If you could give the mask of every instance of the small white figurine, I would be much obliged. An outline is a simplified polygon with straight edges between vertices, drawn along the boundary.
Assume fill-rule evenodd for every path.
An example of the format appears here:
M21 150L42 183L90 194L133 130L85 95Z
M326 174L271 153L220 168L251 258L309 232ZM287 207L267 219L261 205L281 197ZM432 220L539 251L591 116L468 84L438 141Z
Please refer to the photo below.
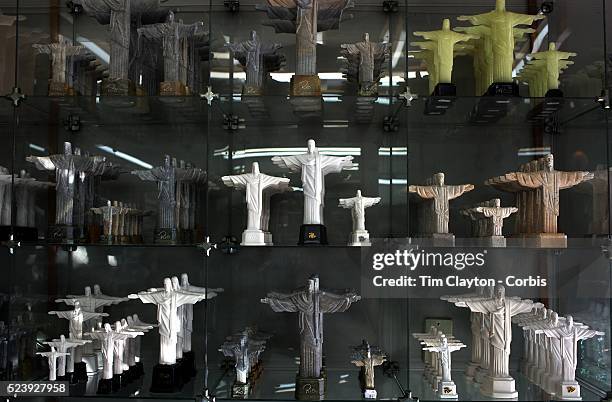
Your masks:
M55 347L51 346L51 351L47 352L37 352L37 355L39 355L47 357L49 369L49 381L57 381L57 357L64 357L69 355L69 353L61 352L56 351Z
M351 198L341 199L339 201L339 207L351 210L353 230L349 238L348 246L370 246L369 233L365 227L365 209L377 204L381 201L381 197L362 197L361 190L357 190L356 196Z

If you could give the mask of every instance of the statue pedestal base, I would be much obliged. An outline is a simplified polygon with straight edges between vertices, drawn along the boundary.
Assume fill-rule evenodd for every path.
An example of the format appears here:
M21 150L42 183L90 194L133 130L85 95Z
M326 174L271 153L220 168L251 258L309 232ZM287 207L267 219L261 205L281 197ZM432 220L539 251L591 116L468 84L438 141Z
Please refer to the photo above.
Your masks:
M377 397L377 391L374 389L365 389L364 392L364 399L376 399Z
M518 393L515 387L515 381L512 377L498 378L494 377L486 376L483 382L481 387L481 391L483 395L495 398L504 399L513 399L518 397Z
M98 243L102 244L106 244L110 245L114 244L118 244L118 240L115 235L110 235L102 234L99 236Z
M359 231L352 232L350 235L348 246L371 246L371 243L369 239L369 232L366 230L357 230Z
M293 75L290 81L290 96L321 97L321 83L319 77L316 75L299 75L295 74L297 75Z
M47 241L52 242L68 243L72 243L76 242L82 238L80 228L75 226L59 225L50 225L48 228Z
M136 101L133 97L136 95L136 89L134 83L129 80L108 78L103 80L101 86L101 92L102 96L100 100L103 104L113 107L131 107L135 105Z
M244 97L259 97L263 95L263 88L253 86L249 85L244 85L242 91L241 95Z
M180 368L177 364L168 365L158 364L154 366L152 376L152 384L150 390L153 393L170 393L177 392L183 387Z
M491 236L487 237L483 237L478 239L479 241L479 245L483 246L484 247L506 247L506 238L503 236Z
M477 370L479 366L479 363L469 362L465 372L465 377L466 379L471 381L475 381L475 378Z
M249 384L234 383L232 386L232 398L237 399L247 399L249 395Z
M87 372L86 363L81 361L82 362L75 363L74 366L74 376L77 382L82 383L86 383L88 380Z
M455 245L455 238L454 234L448 233L434 233L432 234L425 234L421 236L421 242L424 245L434 247L451 247Z
M195 356L193 350L188 352L183 352L182 371L183 378L183 382L187 382L196 375L197 371L195 367Z
M242 235L242 239L241 246L266 246L265 236L264 232L260 230L250 230L248 229L243 231Z
M178 243L178 239L177 232L176 228L157 228L154 232L154 243L164 244L168 244L172 245Z
M178 81L164 81L160 83L160 96L188 96L188 90L186 86L182 82Z
M483 384L484 381L486 376L488 375L488 369L485 369L481 367L478 367L476 371L476 374L474 378L474 381L479 384Z
M374 115L375 103L377 99L377 94L372 94L374 95L368 96L361 95L356 98L355 103L355 109L354 116L358 124L363 124L370 123L372 120Z
M430 97L426 99L424 115L441 115L445 114L446 110L450 108L454 102L456 97L456 86L451 83L438 83Z
M300 228L300 236L298 244L301 245L327 245L327 234L325 225L315 224L303 224Z
M97 394L111 394L113 391L113 379L100 379L98 383Z
M36 228L20 227L13 227L14 241L38 241L38 232ZM0 241L5 241L9 240L11 232L10 226L0 226Z
M442 399L457 399L458 395L456 391L456 386L454 382L452 381L447 382L443 381L440 381L437 391L438 397Z
M272 234L269 232L264 232L264 239L265 245L270 246L274 245L273 244L273 241Z
M378 96L378 82L363 82L359 84L358 96L361 97L365 97L372 98L375 100Z
M325 377L315 378L306 378L298 376L296 378L296 388L295 395L297 400L302 400L319 401L324 399L325 393Z
M121 374L114 374L113 377L112 381L113 391L115 392L126 386L128 382L127 380L127 376L125 376L125 372Z
M87 374L95 374L97 373L99 369L99 365L98 356L95 354L86 354L82 356L82 362L84 362L86 366L86 370Z
M582 400L580 392L580 386L577 381L569 381L563 382L562 380L557 386L555 390L555 394L557 399L564 400Z
M561 377L550 376L546 376L548 377L544 378L543 387L544 391L548 394L551 395L555 394L556 390L556 388L561 381Z
M519 97L519 87L516 82L512 82L504 83L497 82L492 84L491 84L484 95L484 96L493 97L499 96L504 97Z
M532 234L524 235L524 240L525 246L529 247L546 248L567 248L567 236L562 233L541 233L537 234Z
M145 372L144 371L143 363L141 362L136 362L135 369L135 378L139 378L143 376Z
M74 95L74 90L66 83L57 82L53 81L49 81L49 85L48 96L52 97L56 97L69 96Z

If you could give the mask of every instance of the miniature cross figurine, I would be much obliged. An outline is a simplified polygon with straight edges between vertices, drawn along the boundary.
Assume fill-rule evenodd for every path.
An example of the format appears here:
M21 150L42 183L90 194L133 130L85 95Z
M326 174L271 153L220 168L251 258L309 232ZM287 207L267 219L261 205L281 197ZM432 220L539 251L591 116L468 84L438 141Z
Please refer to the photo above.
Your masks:
M319 277L314 275L308 279L308 285L291 293L283 293L271 292L261 302L269 305L276 312L297 312L299 316L300 344L300 364L296 387L296 398L300 399L318 397L322 399L324 395L324 378L321 373L323 352L323 314L347 311L353 302L358 301L362 298L353 292L347 292L343 294L337 294L319 289Z
M162 365L174 365L176 362L176 352L177 336L180 329L180 321L177 313L179 307L188 303L192 304L204 299L206 297L199 293L194 293L187 290L179 289L174 289L170 278L164 278L164 288L158 289L153 289L129 295L129 299L139 299L144 303L149 303L157 305L158 311L158 319L160 339L160 356L159 363Z
M57 358L62 357L68 356L69 353L62 352L58 352L52 345L51 351L47 352L38 352L35 354L47 357L49 369L49 375L48 377L49 381L57 381Z
M448 229L449 219L449 201L459 197L465 193L474 190L474 185L470 184L456 185L445 185L445 173L437 173L429 180L429 184L424 186L409 185L409 193L416 193L419 197L428 201L425 208L421 213L420 219L423 227L422 231L425 236L433 236L440 235L451 238L454 244L454 236L450 234Z
M434 56L434 61L438 77L435 77L437 82L449 85L452 81L452 74L455 44L465 42L471 39L478 39L478 35L459 33L450 29L450 19L443 19L442 30L432 31L420 31L414 32L414 36L420 36L434 43L432 51Z
M246 199L248 215L247 222L247 227L242 235L242 241L241 245L252 246L261 246L266 245L264 232L261 227L262 221L262 212L264 200L264 191L271 187L288 186L290 179L275 177L260 173L258 162L253 162L251 173L247 173L239 175L223 176L222 181L226 186L240 189L244 188L246 193Z
M506 0L496 0L496 6L495 10L484 14L469 16L460 16L456 19L460 21L468 21L475 25L483 25L491 28L491 34L493 59L493 81L496 83L508 83L512 82L512 72L514 61L514 55L515 39L513 29L519 25L531 25L534 21L544 19L546 15L529 15L510 12L506 10Z
M314 139L309 139L306 154L291 156L274 156L271 161L278 166L296 172L301 172L302 183L304 195L304 217L301 229L300 244L313 240L320 244L327 244L323 215L325 190L325 175L332 173L339 173L343 170L355 167L352 156L340 157L322 155L316 145Z
M341 53L347 60L346 76L350 82L357 82L359 85L359 96L369 96L376 95L378 82L384 70L385 64L389 57L390 47L389 43L382 43L370 42L369 33L364 33L363 41L352 44L341 44Z
M383 364L387 359L386 355L377 347L370 345L365 339L361 344L352 348L353 350L351 357L351 363L362 368L364 381L364 397L367 399L376 399L377 395L374 382L374 368Z
M490 357L489 372L482 386L482 391L484 395L496 398L515 398L519 395L515 388L515 381L509 374L509 360L512 337L511 318L518 314L530 311L533 305L533 300L522 300L518 298L510 298L505 296L505 288L499 284L495 289L495 295L493 299L468 299L454 303L460 307L466 307L475 312L483 313L489 325L488 330L490 341Z
M52 315L56 315L60 318L63 318L69 320L69 333L71 338L78 339L82 339L83 335L83 323L91 319L98 317L105 317L109 314L92 312L82 310L79 300L75 300L70 304L74 306L74 310L60 311L49 311L48 314Z
M339 202L339 207L351 210L353 230L349 238L348 246L367 246L371 245L369 238L369 234L365 227L365 209L377 204L381 201L381 197L362 197L361 190L357 190L356 196L352 198L340 199Z
M243 93L246 95L262 95L265 80L268 72L279 69L284 61L284 56L276 53L282 46L276 43L265 43L261 41L256 31L252 30L250 40L234 44L228 44L227 46L233 53L234 58L237 59L246 70L246 80Z
M112 305L127 299L122 299L118 301L97 295L92 294L90 286L86 286L84 290L84 295L67 295L66 298L56 299L55 302L60 303L64 303L71 306L78 304L83 311L95 313L103 313L100 310L102 307ZM91 318L99 318L103 315L96 316Z
M265 348L265 341L258 341L250 338L248 330L226 338L228 339L221 345L220 350L226 357L233 358L235 363L236 377L235 382L232 387L232 398L246 398L249 394L249 390L250 386L248 377L252 368L250 363L255 360L253 357L260 354Z
M38 53L51 55L52 64L52 75L49 87L49 96L63 96L70 92L66 80L66 71L67 59L69 59L73 56L84 54L87 52L86 47L79 45L71 45L67 39L63 35L58 35L58 42L47 44L36 44L32 45Z
M555 42L550 42L547 51L545 51L529 54L535 59L544 61L544 71L546 74L546 85L548 90L559 88L559 74L562 67L562 61L565 61L571 57L575 57L577 54L573 52L563 52L557 50Z
M192 348L191 337L193 330L193 304L188 303L184 305L183 313L184 315L183 321L184 329L183 354L191 352ZM188 273L181 274L180 285L181 289L185 290L192 293L197 293L203 295L208 299L211 299L217 296L219 292L223 292L224 289L220 288L213 289L209 289L192 285L189 281Z
M440 333L436 346L428 346L423 348L423 350L436 353L438 354L438 361L441 368L442 374L440 382L438 384L438 396L443 399L455 399L458 397L455 384L451 377L451 353L459 350L467 346L463 344L454 342L450 345L447 338L444 334Z
M476 208L476 211L482 213L486 218L491 218L492 222L492 236L503 236L502 230L503 226L503 220L519 210L515 207L501 207L501 203L500 199L495 199L495 205L486 207L484 206L480 206Z
M536 332L542 332L548 337L560 340L560 354L562 361L562 377L560 382L555 390L555 394L561 399L576 400L580 400L580 387L575 378L575 373L578 361L577 346L579 341L605 335L604 332L589 329L585 326L574 322L572 316L566 316L563 325L557 327L538 330Z
M60 353L67 353L68 359L68 364L66 361L66 355L60 355L57 370L57 375L61 378L65 377L67 370L70 375L74 370L73 366L74 364L73 359L71 359L72 355L72 351L68 353L68 350L83 345L82 341L74 341L70 339L66 339L64 335L61 335L59 339L55 339L51 341L44 342L45 344L50 346L55 349Z

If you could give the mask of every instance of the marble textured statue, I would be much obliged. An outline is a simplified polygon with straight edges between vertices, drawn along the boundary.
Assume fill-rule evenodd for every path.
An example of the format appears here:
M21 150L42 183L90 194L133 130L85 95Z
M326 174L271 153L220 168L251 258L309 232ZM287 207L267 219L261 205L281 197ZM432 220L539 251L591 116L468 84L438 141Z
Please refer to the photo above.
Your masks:
M96 330L86 334L92 339L100 341L101 345L102 353L104 359L102 375L98 383L97 394L110 394L113 390L114 362L117 355L117 340L123 340L129 337L129 335L120 331L118 332L113 329L109 323L105 323L101 330Z
M274 156L271 161L276 165L294 172L300 172L301 176L304 195L304 217L301 229L300 244L327 244L323 213L325 190L325 175L332 173L339 173L343 170L355 167L352 156L341 157L322 155L316 145L314 139L309 139L306 154L291 156Z
M82 5L86 13L95 18L99 23L110 27L110 37L109 44L110 50L109 75L102 82L102 95L131 96L136 95L134 78L130 79L130 64L134 62L135 49L131 49L132 30L143 23L157 22L161 15L160 10L161 0L75 0L75 3Z
M248 215L247 220L247 227L243 233L241 245L250 246L262 246L266 245L265 233L262 229L262 217L264 206L265 191L270 187L274 187L278 188L282 186L287 187L290 180L286 178L275 177L264 174L260 172L258 162L253 162L251 173L247 173L239 175L223 176L222 181L226 186L238 189L245 188Z
M469 218L472 223L472 235L481 245L495 247L506 247L506 240L503 234L503 227L504 219L517 212L519 208L513 207L501 207L501 200L497 198L487 201L481 202L475 206L462 209L461 213Z
M49 373L48 377L49 381L57 381L57 359L61 357L65 357L69 355L69 353L59 352L52 345L51 351L47 352L37 352L36 354L47 358L49 369Z
M364 33L363 41L351 44L341 44L341 54L346 60L346 65L343 72L349 82L354 82L359 84L358 96L371 96L376 97L378 92L378 83L385 70L386 64L390 55L390 45L387 43L379 43L370 41L369 33Z
M138 28L138 34L145 37L150 40L157 41L162 43L164 63L164 80L160 85L160 95L183 96L188 95L186 67L187 60L182 53L187 51L188 39L196 36L204 32L204 26L202 22L197 22L193 24L185 24L180 20L176 21L174 13L170 10L166 22L148 25Z
M410 193L415 193L422 199L426 200L420 212L419 220L422 236L433 238L434 243L447 244L454 245L454 235L450 233L448 228L449 218L449 201L459 197L465 193L473 190L475 186L471 184L455 185L449 185L445 184L445 177L444 173L438 173L428 180L426 185L410 185L408 189Z
M361 344L352 348L351 363L361 368L362 372L361 375L363 379L363 390L365 399L377 399L377 392L375 388L374 377L374 368L383 364L387 359L387 357L381 349L375 346L371 346L365 339Z
M49 84L49 96L61 96L73 94L73 89L69 87L67 82L66 71L67 64L73 56L83 55L88 52L84 46L72 44L70 40L61 35L58 35L58 42L47 44L34 44L33 46L39 54L49 54L51 59L51 67L52 75Z
M50 228L49 238L53 240L66 240L70 241L82 236L82 228L74 227L73 222L75 195L75 185L80 174L92 171L100 164L104 162L106 158L99 156L86 156L82 155L79 149L75 147L74 154L71 142L64 142L64 153L47 156L28 156L26 160L34 164L40 170L55 171L56 179L56 208L55 225Z
M484 183L501 190L516 193L517 219L517 232L524 238L527 243L533 243L538 247L567 247L567 235L558 232L557 221L559 214L559 191L573 187L594 177L594 173L583 171L568 172L555 170L554 165L554 158L551 153L542 158L522 165L520 171L508 173L504 175L489 179Z
M291 80L290 96L321 96L321 84L317 75L316 60L317 34L332 29L337 29L346 9L354 6L352 0L267 0L267 4L256 9L266 12L271 21L265 24L274 26L276 33L290 33L296 35L296 71Z
M457 18L460 21L467 21L477 26L482 25L490 28L491 46L493 58L492 70L494 83L512 83L512 71L514 63L514 53L515 39L514 28L518 26L530 25L535 21L544 19L546 15L530 15L511 12L506 10L506 0L496 0L496 6L494 11L483 14L468 16L461 16Z
M455 342L449 345L449 341L444 334L439 334L439 338L433 342L431 342L422 349L437 354L437 359L441 374L441 378L438 382L437 393L438 397L442 399L457 399L458 395L456 389L456 385L451 377L451 353L467 346L463 344Z
M60 339L55 339L51 341L43 342L45 344L52 347L60 353L58 362L57 363L57 375L61 380L66 379L71 380L71 378L66 377L68 371L68 374L72 374L74 371L74 363L71 358L71 354L69 350L83 345L78 341L71 341L69 337L68 340L64 335L60 335Z
M339 199L339 207L351 210L352 221L353 229L349 237L349 246L367 246L371 245L369 238L369 233L365 227L365 209L375 205L381 201L381 197L362 197L361 190L357 190L356 196L351 198Z
M412 33L416 36L422 37L431 43L431 47L427 47L433 53L433 61L435 65L435 71L438 77L430 77L430 79L434 79L438 84L434 90L433 95L440 95L446 94L445 90L440 89L440 84L452 86L452 75L453 63L455 55L455 46L463 42L473 39L478 39L477 35L467 33L461 33L451 30L449 19L443 19L442 30L430 31L419 31Z
M186 304L193 304L203 300L206 296L200 293L191 292L185 289L175 288L170 278L164 278L164 288L155 288L129 295L129 299L139 299L144 303L156 304L157 308L158 329L160 336L160 353L159 364L154 367L152 387L152 392L175 392L180 384L182 374L176 364L177 354L178 335L182 328L182 320L179 316L179 308Z
M243 87L242 95L246 96L263 95L264 86L268 73L279 70L285 64L285 56L276 52L283 47L277 43L266 43L261 40L254 29L251 33L250 39L242 42L226 44L233 54L233 57L238 60L246 72L246 81Z
M465 300L454 303L460 307L467 307L472 311L482 313L488 322L488 332L490 336L490 353L489 372L482 385L481 389L484 395L496 398L515 398L519 395L515 387L515 381L509 374L509 366L510 346L512 339L511 318L515 315L532 310L533 301L506 297L503 285L498 285L495 290L495 295L493 299L485 300Z
M309 278L307 286L290 293L283 293L271 292L261 302L267 304L276 312L291 312L298 313L299 318L300 342L300 363L299 370L296 380L296 399L301 400L322 400L325 393L325 378L322 374L323 342L323 316L326 314L346 311L355 302L362 298L353 292L340 294L324 291L319 288L319 277L314 275Z

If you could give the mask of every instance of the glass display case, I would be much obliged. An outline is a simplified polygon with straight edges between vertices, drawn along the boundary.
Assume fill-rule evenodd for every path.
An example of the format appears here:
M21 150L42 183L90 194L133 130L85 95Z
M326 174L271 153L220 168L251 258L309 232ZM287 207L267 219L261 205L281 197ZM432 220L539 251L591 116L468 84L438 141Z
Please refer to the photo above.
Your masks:
M25 382L55 381L66 386L61 396L158 399L345 400L378 399L545 401L555 399L595 401L610 398L612 377L611 326L610 135L609 127L610 7L604 0L417 2L409 0L362 1L138 0L0 0L0 96L0 216L0 293L0 395L44 396L14 388ZM446 18L456 33L471 24L458 16L489 13L496 5L518 15L536 15L513 33L511 82L489 82L476 57L487 35L451 47L452 80L443 81L444 59L428 59L422 32L440 30ZM527 72L552 42L559 51L577 53L557 60L563 73L541 95Z

